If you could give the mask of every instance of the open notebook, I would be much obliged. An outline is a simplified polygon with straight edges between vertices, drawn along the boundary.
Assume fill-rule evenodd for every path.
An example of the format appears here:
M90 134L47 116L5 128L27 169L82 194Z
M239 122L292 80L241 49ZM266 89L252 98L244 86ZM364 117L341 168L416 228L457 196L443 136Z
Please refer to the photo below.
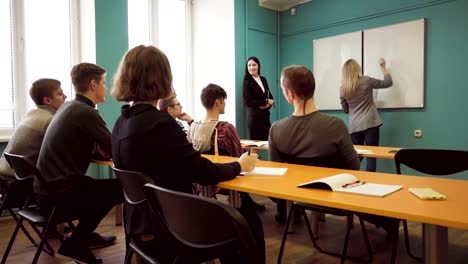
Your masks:
M246 147L268 147L268 141L262 141L246 140L241 140L240 143Z
M338 192L342 192L358 194L383 197L396 191L401 189L403 187L399 185L392 185L371 183L360 181L353 175L345 173L335 175L304 183L297 186L298 187L308 188L325 189Z
M242 173L247 176L282 176L286 173L287 169L288 168L279 168L261 167L255 167L254 171Z

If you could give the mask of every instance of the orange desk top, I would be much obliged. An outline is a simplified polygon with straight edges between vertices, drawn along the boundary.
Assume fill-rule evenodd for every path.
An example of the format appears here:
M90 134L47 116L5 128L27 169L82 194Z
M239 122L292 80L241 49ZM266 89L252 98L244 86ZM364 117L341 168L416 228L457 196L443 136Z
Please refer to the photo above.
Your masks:
M391 147L377 146L375 146L354 145L355 149L370 151L371 152L361 154L363 157L376 158L390 159L394 159L395 153L402 148Z
M402 175L345 170L288 164L266 161L258 161L257 166L268 167L285 167L289 168L284 176L240 176L232 180L219 183L218 186L227 189L252 193L273 197L349 210L398 218L430 224L464 229L468 229L468 212L466 208L467 201L466 194L468 187L468 181L428 177ZM359 180L374 183L401 185L404 188L383 198L377 197L295 187L298 184L344 172L354 174ZM408 187L430 187L447 196L447 200L422 200L408 192ZM231 157L203 155L214 162L229 162L237 159Z

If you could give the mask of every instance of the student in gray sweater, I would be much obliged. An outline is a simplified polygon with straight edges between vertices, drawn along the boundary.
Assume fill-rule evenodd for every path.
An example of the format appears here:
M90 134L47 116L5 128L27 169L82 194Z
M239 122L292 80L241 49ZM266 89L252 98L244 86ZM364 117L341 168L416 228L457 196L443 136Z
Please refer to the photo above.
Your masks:
M354 145L366 145L375 146L379 145L379 129L382 124L380 117L373 98L373 89L387 88L393 85L392 78L386 67L386 62L382 57L379 61L379 65L384 76L384 80L375 79L367 76L362 76L361 72L361 68L357 60L351 59L345 62L342 69L342 83L340 91L340 98L343 111L349 115L349 131ZM367 171L376 171L376 158L367 158Z
M301 159L327 160L327 164L320 162L320 166L327 166L348 169L358 170L360 166L359 158L352 143L344 122L340 119L336 117L326 115L319 112L314 102L313 97L315 89L315 81L312 72L304 66L296 65L291 65L282 70L280 82L284 97L288 103L294 105L294 112L289 116L274 123L270 129L269 138L269 157L271 161L288 162ZM284 200L277 200L277 214L275 217L276 221L281 224L285 222L286 218L286 204Z
M44 78L38 80L33 83L29 91L31 99L34 101L37 107L28 111L23 117L15 130L5 149L5 152L23 156L34 164L36 164L43 139L47 128L57 110L64 102L67 97L63 92L60 81L53 79ZM10 202L21 204L22 205L26 195L32 190L32 182L26 183L31 186L25 186L16 180L14 171L10 166L3 155L0 156L0 181L3 181L0 185L0 194L4 194L8 188Z

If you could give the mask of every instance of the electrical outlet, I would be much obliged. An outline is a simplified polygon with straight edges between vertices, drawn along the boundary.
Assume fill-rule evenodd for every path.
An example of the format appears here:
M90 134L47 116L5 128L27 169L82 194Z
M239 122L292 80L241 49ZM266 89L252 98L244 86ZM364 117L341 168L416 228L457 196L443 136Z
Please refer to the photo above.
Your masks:
M422 130L418 129L414 130L414 136L417 138L421 138L422 136Z

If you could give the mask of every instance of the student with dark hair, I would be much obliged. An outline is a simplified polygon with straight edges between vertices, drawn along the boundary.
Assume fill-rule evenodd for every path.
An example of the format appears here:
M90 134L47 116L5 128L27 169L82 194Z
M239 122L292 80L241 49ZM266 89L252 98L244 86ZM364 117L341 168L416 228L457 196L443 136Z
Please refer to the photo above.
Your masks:
M293 65L287 67L282 70L280 82L283 94L287 102L293 105L294 111L291 115L274 123L271 128L269 138L269 157L271 161L286 162L286 157L291 156L299 158L311 158L331 156L335 156L344 164L342 168L357 170L359 169L359 159L346 128L345 124L341 119L323 114L319 112L313 100L315 88L315 80L311 71L303 66ZM277 200L277 214L274 218L280 223L284 223L286 219L286 204L284 200Z
M273 97L268 85L267 79L260 75L260 60L256 57L249 57L246 63L242 91L243 104L246 109L247 115L247 125L250 139L255 140L268 140L268 135L271 124L270 121L270 114L269 110L274 104Z
M382 57L379 61L379 65L384 76L384 80L375 79L367 76L362 76L360 64L355 60L350 59L344 63L342 70L342 83L340 91L340 98L343 111L349 115L349 125L348 129L354 145L366 145L375 146L379 145L380 126L383 125L373 98L373 89L387 88L393 85L391 74L387 70L385 61ZM367 171L376 171L376 158L367 158Z
M204 119L194 123L190 128L188 135L188 140L192 143L194 148L204 154L216 154L236 157L240 157L244 152L236 129L233 125L226 121L219 121L219 116L225 113L225 109L227 94L223 88L215 84L209 83L202 91L200 96L201 102L206 110L206 115ZM251 207L256 210L261 211L265 210L265 206L258 204L246 193L241 193L241 204L245 207Z
M5 149L5 152L23 156L34 164L36 164L45 133L53 117L57 110L64 102L67 97L63 92L60 81L53 79L44 78L34 82L29 90L30 96L36 104L36 108L28 111L23 117L15 130ZM8 187L9 191L9 200L14 201L15 196L19 200L23 200L32 189L32 185L24 189L19 186L16 188L19 183L15 180L15 173L8 163L3 155L0 156L0 181L4 182L0 186L0 194L4 194L6 190L2 190L2 186Z
M105 101L106 93L106 71L97 65L88 63L82 63L72 67L71 76L76 94L75 100L64 104L59 110L52 121L45 135L37 163L38 168L53 193L52 197L36 178L34 182L34 189L39 208L46 212L50 211L53 204L59 207L64 214L71 212L78 215L79 224L68 239L62 243L58 251L59 254L77 261L87 263L102 263L101 259L94 256L90 249L107 246L114 243L116 236L103 237L94 231L100 222L115 205L123 202L123 194L121 186L117 179L96 179L86 176L87 169L96 150L108 158L111 151L111 136L104 121L96 110L95 105Z
M161 99L158 102L158 108L160 111L164 111L171 115L182 128L187 134L187 132L184 126L178 119L188 122L187 123L189 127L193 122L194 121L192 117L186 113L182 111L183 107L180 102L177 98L175 94L173 94L169 96L169 97Z
M113 159L115 166L120 169L137 171L151 177L155 183L162 187L186 193L193 193L192 183L197 183L203 185L214 185L218 182L233 179L243 171L249 171L254 170L257 154L244 154L235 162L221 164L213 163L199 154L188 141L186 135L171 115L156 108L158 101L162 98L166 98L172 94L172 76L170 64L165 54L156 47L142 45L129 50L122 59L115 77L111 94L119 101L132 102L130 106L123 106L121 115L116 122L112 133ZM126 214L127 218L131 221L139 221L142 228L138 230L128 230L135 242L142 247L151 249L148 253L169 261L173 253L169 241L151 219L143 218L142 214ZM257 244L264 256L264 244ZM248 215L244 215L247 221L251 219L257 220ZM242 261L231 260L234 264Z

